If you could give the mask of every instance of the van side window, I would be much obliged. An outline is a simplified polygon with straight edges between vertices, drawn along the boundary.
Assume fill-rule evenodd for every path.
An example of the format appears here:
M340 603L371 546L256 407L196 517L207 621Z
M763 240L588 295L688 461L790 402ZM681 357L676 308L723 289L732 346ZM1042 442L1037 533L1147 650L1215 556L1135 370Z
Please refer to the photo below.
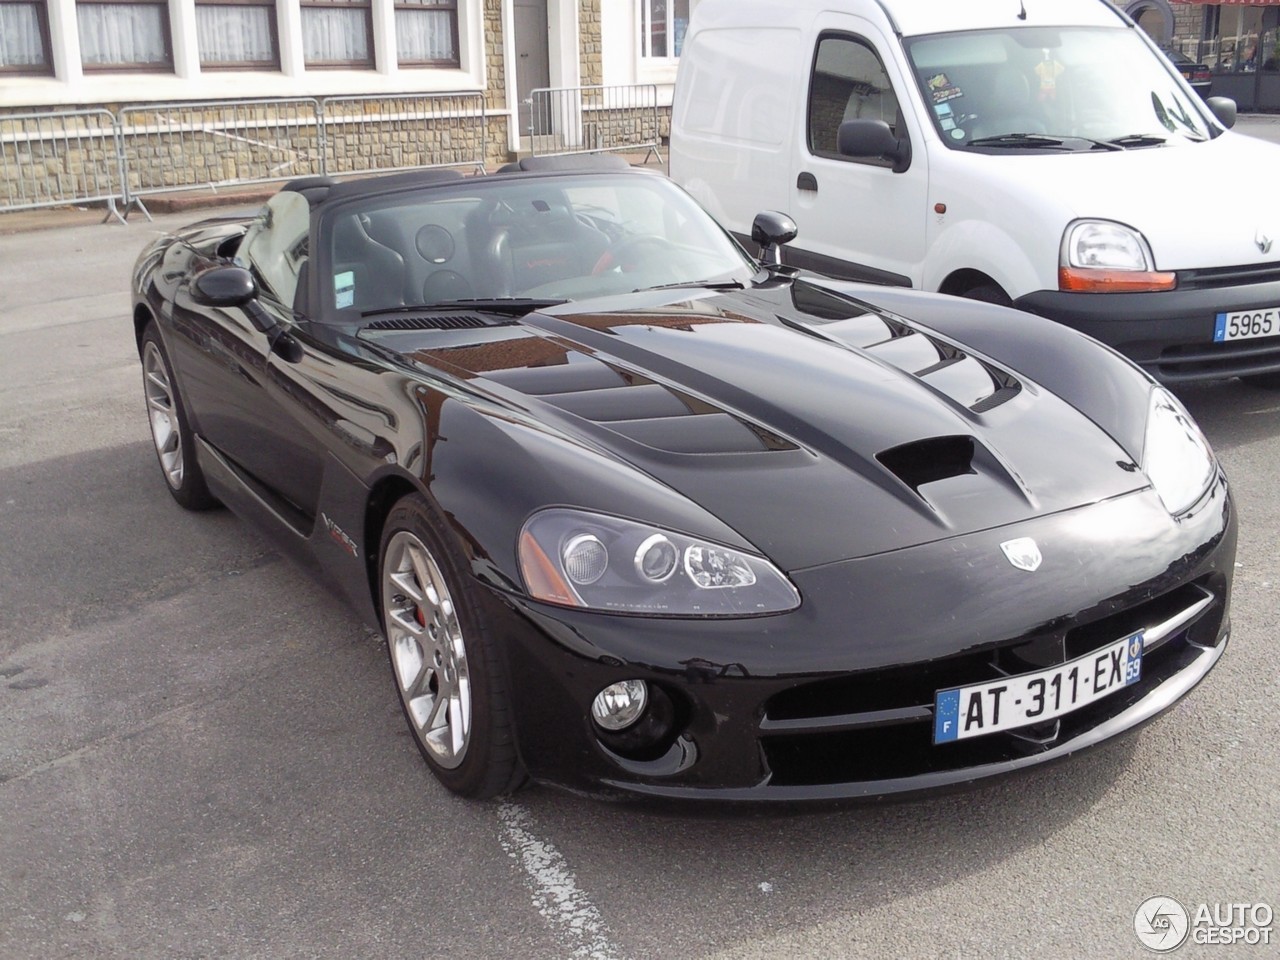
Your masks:
M884 166L886 161L857 159L840 155L836 149L838 127L845 121L856 119L879 119L885 121L897 136L900 117L898 102L880 58L868 42L848 36L824 35L819 38L811 76L807 121L808 148L814 155Z

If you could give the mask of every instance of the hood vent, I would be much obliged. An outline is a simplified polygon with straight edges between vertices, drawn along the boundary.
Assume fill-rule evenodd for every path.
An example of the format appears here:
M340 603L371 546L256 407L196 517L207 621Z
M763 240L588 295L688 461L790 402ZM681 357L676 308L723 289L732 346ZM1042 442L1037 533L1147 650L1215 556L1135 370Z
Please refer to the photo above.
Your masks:
M513 320L496 320L476 314L427 314L416 316L390 317L374 321L366 325L363 329L377 331L451 330L480 328L514 324Z
M747 453L798 449L792 442L701 399L664 385L642 375L589 355L568 353L562 363L510 368L486 372L486 377L518 390L568 414L599 425L630 440L665 452L694 455Z
M810 319L795 322L780 316L783 323L867 354L908 374L964 407L976 413L986 412L1013 398L1022 389L1019 381L1004 371L968 354L955 346L915 328L902 318L873 310L825 291L816 297L812 289L805 288L807 298L804 304Z
M923 485L972 473L976 441L970 436L944 436L919 440L877 453L877 461L918 494Z
M897 329L891 338L864 348L869 354L902 370L975 413L989 411L1017 395L1022 386L1015 378L947 343L907 327Z

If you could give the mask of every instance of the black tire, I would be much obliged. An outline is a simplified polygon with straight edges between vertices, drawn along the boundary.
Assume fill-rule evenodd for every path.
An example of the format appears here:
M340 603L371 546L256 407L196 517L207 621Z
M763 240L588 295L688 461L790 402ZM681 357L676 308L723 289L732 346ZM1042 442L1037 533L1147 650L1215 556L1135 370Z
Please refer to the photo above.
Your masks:
M197 459L194 439L168 356L155 324L151 322L145 327L140 342L140 356L143 368L144 396L154 449L167 487L175 500L185 509L198 511L216 508L219 503L209 490Z
M963 293L963 297L983 302L1004 306L1012 306L1012 300L1004 290L996 284L989 283L973 287Z
M1269 390L1280 390L1280 372L1267 373L1241 376L1241 380L1251 386L1257 388Z
M467 572L464 558L451 535L422 496L413 493L401 499L390 512L381 537L379 563L382 622L393 677L404 715L419 750L440 783L453 792L467 798L484 799L510 792L524 783L525 775L517 753L506 666L488 604L493 602Z

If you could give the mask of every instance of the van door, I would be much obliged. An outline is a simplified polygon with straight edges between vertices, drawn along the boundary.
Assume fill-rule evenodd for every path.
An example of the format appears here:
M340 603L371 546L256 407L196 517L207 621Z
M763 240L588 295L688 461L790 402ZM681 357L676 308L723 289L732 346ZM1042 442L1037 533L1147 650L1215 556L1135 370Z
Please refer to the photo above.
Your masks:
M787 262L841 278L920 287L926 243L928 172L922 132L912 109L912 94L884 36L869 21L845 15L827 14L818 20L795 167L791 179L791 213L799 228L798 238L785 254ZM837 130L843 121L858 119L883 119L899 137L906 135L913 145L912 161L906 172L894 173L891 161L841 156L836 150Z

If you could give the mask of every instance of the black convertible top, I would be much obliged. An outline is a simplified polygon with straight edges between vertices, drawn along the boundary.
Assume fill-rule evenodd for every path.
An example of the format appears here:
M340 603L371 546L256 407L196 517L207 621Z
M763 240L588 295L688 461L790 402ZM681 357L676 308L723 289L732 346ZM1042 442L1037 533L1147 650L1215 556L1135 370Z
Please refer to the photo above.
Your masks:
M455 169L431 168L343 181L326 176L315 176L295 179L284 184L280 190L301 193L313 209L323 204L361 196L388 193L465 179L464 174ZM535 157L525 158L505 165L489 176L507 178L513 176L539 176L570 173L623 172L633 169L626 160L616 155L585 154Z

